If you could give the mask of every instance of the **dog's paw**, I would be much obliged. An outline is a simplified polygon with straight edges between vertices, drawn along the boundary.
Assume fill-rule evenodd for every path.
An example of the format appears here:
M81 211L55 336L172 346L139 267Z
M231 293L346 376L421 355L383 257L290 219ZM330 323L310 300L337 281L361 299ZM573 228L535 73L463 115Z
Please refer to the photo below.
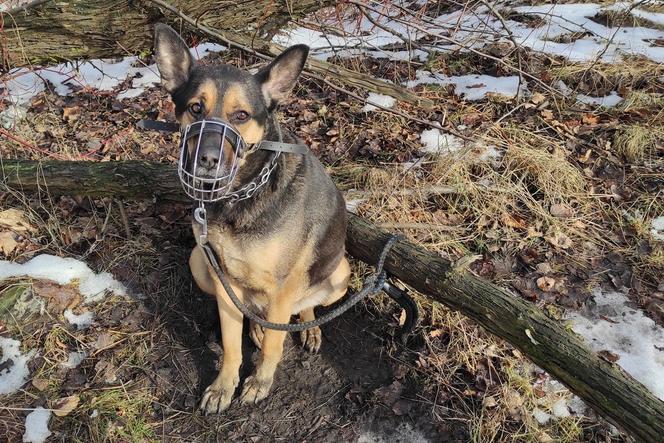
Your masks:
M268 394L272 385L273 379L265 380L256 378L255 376L250 376L245 380L241 397L242 403L256 403L265 398Z
M322 335L321 331L319 327L315 327L300 332L300 337L302 345L308 352L313 353L317 353L320 349L322 342Z
M238 382L237 380L232 383L218 383L216 379L211 385L207 387L204 393L199 407L206 415L211 414L216 414L228 408L230 404Z
M250 337L258 349L262 349L262 343L264 335L264 328L258 324L252 321L250 324Z

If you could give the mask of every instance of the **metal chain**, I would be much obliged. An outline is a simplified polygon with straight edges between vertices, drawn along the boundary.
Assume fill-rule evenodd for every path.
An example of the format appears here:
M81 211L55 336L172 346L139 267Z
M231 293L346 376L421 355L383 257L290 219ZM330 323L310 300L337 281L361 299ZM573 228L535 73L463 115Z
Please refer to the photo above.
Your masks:
M269 163L263 167L259 176L258 184L255 180L235 191L231 191L224 195L221 199L229 199L231 204L251 198L257 190L266 184L277 164L277 160L280 156L282 152L276 152Z
M221 269L214 252L207 243L200 244L215 272L233 303L240 312L254 322L265 328L270 329L293 332L303 331L323 324L333 319L342 314L367 296L374 294L382 290L387 279L387 275L383 270L384 264L388 253L392 246L401 237L398 235L391 235L384 247L377 263L375 272L366 279L361 291L352 295L342 304L331 311L313 321L298 324L282 323L275 323L267 321L259 316L248 308L237 296L234 292L226 276Z

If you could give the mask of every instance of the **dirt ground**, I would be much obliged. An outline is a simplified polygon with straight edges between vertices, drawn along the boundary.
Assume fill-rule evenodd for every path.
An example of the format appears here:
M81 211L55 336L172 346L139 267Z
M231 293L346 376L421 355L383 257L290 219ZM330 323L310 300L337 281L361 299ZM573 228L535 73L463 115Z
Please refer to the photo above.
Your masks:
M29 362L30 380L20 391L0 400L0 435L21 442L27 414L38 406L56 409L62 399L76 396L78 405L66 414L50 418L51 441L226 441L489 442L621 442L629 439L589 409L541 421L533 412L552 414L558 401L573 402L572 394L530 363L518 350L491 336L464 317L414 294L423 317L407 349L394 340L402 312L385 296L373 297L324 327L321 354L311 356L300 348L297 334L289 337L270 397L256 406L241 406L236 400L225 413L207 418L196 410L202 392L214 377L220 352L215 303L194 286L186 262L193 243L190 206L151 201L26 194L0 185L0 209L18 209L29 228L0 226L0 257L22 264L42 252L81 259L97 271L109 271L129 289L129 296L108 295L95 305L82 305L76 282L63 288L45 280L20 278L0 281L0 335L20 340L22 352L39 351ZM482 48L490 57L468 52L435 53L424 63L365 57L330 58L332 62L397 83L415 80L421 68L449 75L516 75L507 65L520 66L529 76L529 94L514 99L490 94L480 101L463 100L449 85L418 85L412 90L435 103L430 112L399 101L395 109L407 116L381 111L368 113L354 96L367 91L340 89L311 78L304 78L279 113L284 126L305 140L359 214L386 229L400 232L419 245L455 260L473 256L472 271L533 303L557 321L593 305L593 289L624 290L634 307L642 309L659 325L664 325L664 243L652 234L652 220L664 214L662 187L664 180L664 65L634 55L617 64L575 62L522 48L515 52L497 42ZM72 85L73 92L62 97L49 87L26 104L26 118L0 134L0 158L106 161L139 160L176 163L178 135L137 130L136 123L141 118L174 121L173 106L165 92L156 87L128 100L116 97L132 85L129 77L110 92ZM423 134L431 129L422 119L441 125L463 146L442 156L423 149ZM556 92L560 81L576 93L601 96L617 91L625 100L613 108L590 106ZM202 63L228 63L250 70L263 62L240 51L230 50L203 58ZM62 316L66 308L95 313L95 323L79 331ZM243 378L251 372L257 354L245 327ZM63 367L70 352L86 351L86 358L75 368ZM431 16L456 8L445 2L429 2ZM353 262L354 288L370 267ZM44 300L47 308L41 314L24 309L33 300ZM514 16L514 20L533 21L532 16ZM148 54L139 62L152 63Z

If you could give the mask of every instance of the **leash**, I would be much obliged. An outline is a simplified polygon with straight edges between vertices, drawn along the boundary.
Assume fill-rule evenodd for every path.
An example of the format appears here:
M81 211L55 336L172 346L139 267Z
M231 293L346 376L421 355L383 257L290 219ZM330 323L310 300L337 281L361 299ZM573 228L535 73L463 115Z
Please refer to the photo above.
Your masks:
M387 280L387 275L383 269L385 260L390 249L400 236L392 235L386 243L381 253L374 273L365 280L362 290L350 296L347 300L337 307L315 320L303 323L294 324L288 323L278 323L270 322L262 318L249 309L237 296L234 292L226 276L219 265L216 255L207 242L206 240L201 246L207 258L225 290L236 307L244 315L264 328L283 331L296 332L303 331L326 323L344 313L353 306L369 295L372 295L383 290ZM395 288L392 284L390 287Z
M404 324L400 329L399 336L404 346L408 335L417 322L418 318L418 307L406 291L389 282L387 273L383 269L387 255L394 244L401 236L392 234L384 246L377 263L375 272L364 280L363 288L359 292L352 294L341 304L324 315L312 321L294 324L269 322L250 310L235 294L227 277L222 270L215 252L208 244L207 216L203 200L194 211L194 220L201 225L201 231L198 243L203 250L207 259L235 307L245 316L264 328L283 331L298 332L322 325L339 316L368 296L378 293L382 290L395 301L405 310L406 316ZM258 150L267 150L275 153L270 163L264 167L258 183L254 181L237 191L228 193L231 203L250 198L257 189L266 183L276 163L276 159L283 153L296 154L305 154L311 151L306 145L286 143L282 142L281 132L279 128L279 141L262 141L252 146L248 153ZM137 123L138 128L167 132L180 132L180 125L176 123L143 119ZM191 133L195 136L199 134L195 129ZM205 130L203 124L197 131ZM226 134L225 128L221 133Z

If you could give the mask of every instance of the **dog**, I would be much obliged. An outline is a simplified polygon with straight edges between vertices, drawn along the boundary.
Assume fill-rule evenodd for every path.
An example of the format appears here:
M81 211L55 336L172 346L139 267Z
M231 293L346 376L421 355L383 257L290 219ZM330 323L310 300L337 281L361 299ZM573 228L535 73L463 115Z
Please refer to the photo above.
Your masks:
M346 294L351 269L345 256L346 212L344 199L318 159L307 149L305 154L280 154L267 183L258 189L251 198L233 203L221 201L207 205L208 243L219 258L220 266L229 279L233 290L242 301L270 322L288 323L292 315L298 314L301 322L314 321L314 306L333 304ZM217 118L229 123L250 146L265 140L302 143L294 134L280 128L276 113L279 103L288 97L295 85L308 55L308 47L304 45L291 46L254 75L229 65L205 66L197 64L182 38L167 25L159 24L155 26L155 55L163 86L174 102L176 117L182 128L201 119ZM221 329L223 353L219 374L204 392L199 408L208 415L228 409L239 382L239 371L242 361L243 316L228 297L199 244L192 251L189 262L192 274L200 289L216 298ZM250 336L261 352L255 372L244 381L240 398L243 403L255 403L267 397L273 383L275 371L282 357L285 332L262 328L253 322L250 326ZM238 160L238 173L232 185L236 190L257 178L274 153L256 149ZM317 327L301 332L301 343L309 352L318 352L322 339L321 330ZM215 160L202 148L198 165L229 167L231 153L222 152ZM193 221L194 237L199 238L202 225Z

